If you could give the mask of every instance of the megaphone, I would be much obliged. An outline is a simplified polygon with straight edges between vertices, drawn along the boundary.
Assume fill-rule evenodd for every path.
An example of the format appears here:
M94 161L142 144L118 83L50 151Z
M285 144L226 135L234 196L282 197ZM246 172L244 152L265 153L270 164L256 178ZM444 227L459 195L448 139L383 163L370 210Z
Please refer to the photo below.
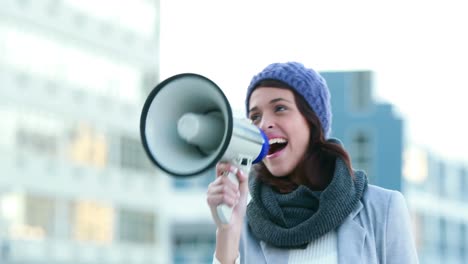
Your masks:
M268 139L263 131L246 119L238 119L233 117L232 110L224 93L213 81L201 75L193 73L183 73L171 77L161 82L151 91L144 104L140 120L140 134L144 149L149 158L156 166L170 175L178 177L188 177L200 174L215 167L216 163L223 161L230 162L248 174L253 163L260 162L268 152ZM229 223L233 209L224 204L217 206L216 216L221 223ZM227 171L223 176L227 177L234 183L238 185L237 175Z

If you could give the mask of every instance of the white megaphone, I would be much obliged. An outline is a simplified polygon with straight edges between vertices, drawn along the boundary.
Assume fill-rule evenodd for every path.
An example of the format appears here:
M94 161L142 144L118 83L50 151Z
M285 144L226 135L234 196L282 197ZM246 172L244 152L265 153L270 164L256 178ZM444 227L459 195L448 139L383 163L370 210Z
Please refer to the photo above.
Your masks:
M267 153L269 147L268 140L265 134L248 120L233 118L231 107L226 97L222 91L214 82L203 76L191 73L183 73L169 78L157 85L151 92L145 102L140 119L140 132L143 146L151 161L158 167L172 176L183 177L193 176L214 168L217 162L222 161L230 162L248 174L253 163L260 162ZM223 223L229 223L233 209L223 204L217 207L217 216L219 221ZM233 182L238 185L237 176L226 171L225 175Z

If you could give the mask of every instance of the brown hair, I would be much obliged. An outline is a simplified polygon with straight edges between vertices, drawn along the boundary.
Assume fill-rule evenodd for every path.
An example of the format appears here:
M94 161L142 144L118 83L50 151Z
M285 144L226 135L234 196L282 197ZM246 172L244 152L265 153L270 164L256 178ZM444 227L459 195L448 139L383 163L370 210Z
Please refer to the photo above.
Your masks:
M290 175L283 177L276 177L271 174L266 167L263 162L255 165L254 168L258 178L263 182L273 187L282 193L287 193L292 191L299 185L304 185L313 190L324 190L332 180L335 168L335 162L337 158L341 158L345 163L351 175L353 175L351 163L349 155L343 147L339 144L326 140L324 134L321 124L317 116L302 96L301 96L288 85L281 81L268 79L259 82L256 88L261 87L270 87L288 89L293 92L296 104L299 110L306 120L310 128L310 140L308 148L304 158Z

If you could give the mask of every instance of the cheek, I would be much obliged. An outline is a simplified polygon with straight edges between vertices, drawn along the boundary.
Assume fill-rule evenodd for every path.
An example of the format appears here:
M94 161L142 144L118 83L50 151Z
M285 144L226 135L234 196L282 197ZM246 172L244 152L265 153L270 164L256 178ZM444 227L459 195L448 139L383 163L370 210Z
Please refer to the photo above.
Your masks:
M304 120L306 119L300 119L296 120L290 124L290 131L292 138L297 138L300 144L304 144L304 142L308 145L309 140L310 136L310 129L308 123Z
M308 129L301 127L302 131L300 131L296 132L296 139L294 143L294 145L296 149L298 155L301 156L305 155L305 153L308 147L309 147L310 139L310 134Z

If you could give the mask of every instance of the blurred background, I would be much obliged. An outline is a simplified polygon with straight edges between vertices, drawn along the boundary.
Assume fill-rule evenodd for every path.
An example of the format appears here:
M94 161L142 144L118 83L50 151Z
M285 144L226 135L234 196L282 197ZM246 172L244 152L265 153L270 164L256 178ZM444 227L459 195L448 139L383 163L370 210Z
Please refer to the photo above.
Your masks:
M159 81L182 72L193 72L205 75L217 83L227 95L238 117L244 116L244 92L252 76L271 62L296 60L321 72L331 89L334 119L332 136L340 138L352 156L354 167L366 170L372 183L387 188L401 191L406 198L412 219L417 248L421 263L468 263L468 174L466 104L468 50L466 8L461 1L286 1L243 0L230 2L210 0L1 0L0 8L0 263L16 264L211 263L214 250L215 231L205 199L206 187L214 178L214 171L184 181L164 174L151 164L143 151L139 135L139 120L144 99Z

